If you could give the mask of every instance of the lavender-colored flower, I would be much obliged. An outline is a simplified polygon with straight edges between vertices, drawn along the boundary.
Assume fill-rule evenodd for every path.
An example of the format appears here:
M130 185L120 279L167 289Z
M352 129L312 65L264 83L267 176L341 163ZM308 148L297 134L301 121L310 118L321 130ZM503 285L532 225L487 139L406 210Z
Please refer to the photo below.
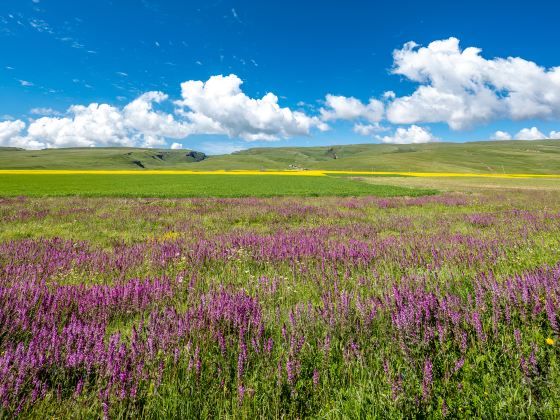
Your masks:
M270 338L268 338L265 350L267 355L271 355L273 349L274 343L274 341L271 336Z
M242 405L244 400L245 394L245 388L243 384L244 383L239 383L238 388L238 399L239 405Z
M514 332L514 338L517 346L520 347L521 345L522 340L521 337L521 333L519 329L515 329Z
M314 369L313 374L313 382L314 388L317 388L319 384L320 376L319 370L318 369Z
M291 359L289 357L286 363L286 369L288 382L290 385L294 385L295 379L295 370L294 361Z
M428 398L429 394L430 394L433 381L433 364L429 358L424 361L423 378L422 387L424 399Z
M449 415L449 410L445 400L443 400L441 408L442 417L447 417L448 413Z
M75 396L77 396L81 395L83 389L84 383L84 381L82 377L81 377L78 382L76 386L75 392Z
M546 301L546 305L545 305L547 316L551 325L551 326L554 331L558 331L558 327L556 311L555 306L552 299L549 296Z
M104 420L108 420L109 418L109 405L107 401L103 401L102 403L103 415Z

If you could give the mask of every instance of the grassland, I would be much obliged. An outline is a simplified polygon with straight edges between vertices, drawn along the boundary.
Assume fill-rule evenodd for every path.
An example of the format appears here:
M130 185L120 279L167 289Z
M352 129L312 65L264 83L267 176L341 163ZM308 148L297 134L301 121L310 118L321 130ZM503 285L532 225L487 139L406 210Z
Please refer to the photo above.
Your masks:
M387 176L383 177L375 176L359 176L351 175L349 176L374 185L388 185L414 188L435 189L439 191L450 191L470 193L485 191L524 191L528 192L535 191L556 191L560 193L560 179L556 178L507 178L485 177L403 177Z
M554 191L482 191L413 197L188 198L184 199L96 197L0 198L0 418L297 418L555 418L560 410L560 317L560 194Z
M192 175L160 173L156 175L141 174L0 174L0 196L31 196L35 197L64 196L149 197L252 197L289 196L360 196L369 195L382 197L397 196L417 196L435 193L432 189L416 189L394 186L374 185L347 178L324 176L260 175L216 175L202 174Z
M274 169L286 168L290 165L312 169L366 171L454 172L473 173L560 173L560 142L552 140L532 142L523 141L456 143L437 143L417 145L391 145L371 144L325 147L287 148L273 148L251 149L230 155L213 157L197 164L200 168L247 169L257 168Z
M527 143L530 153L517 142L497 153L505 170L481 169L483 153L458 164L466 146L454 155L445 144L418 148L377 154L386 167L364 168L372 156L369 147L350 146L348 154L318 148L281 160L277 151L251 151L229 157L212 157L196 163L171 163L167 156L155 167L134 170L117 152L106 173L87 173L102 162L87 161L98 152L83 151L81 172L0 172L0 418L8 418L325 418L556 418L560 410L560 185L554 142ZM259 161L270 170L299 167L304 160L322 170L295 172L199 173L215 164L243 170ZM384 174L342 173L328 165L397 172ZM434 156L434 162L393 161L402 155ZM544 157L540 166L527 157L538 149ZM440 174L406 173L413 168ZM170 169L194 170L198 173L175 173ZM407 162L411 167L392 167Z
M560 174L485 174L390 172L385 173L330 171L311 170L307 171L217 171L146 170L141 172L131 170L109 170L101 171L79 170L0 170L0 197L21 196L48 197L64 196L103 197L251 197L296 196L359 196L368 195L381 197L430 195L438 191L477 191L485 189L504 190L508 189L541 190L560 191Z
M189 150L180 151L164 149L121 148L117 147L111 148L98 148L70 148L35 150L26 150L15 148L0 148L0 169L93 169L104 170L135 169L140 170L146 167L153 169L162 169L188 165L206 156Z
M238 169L271 170L284 170L298 168L333 170L372 171L454 172L467 173L534 173L539 174L560 173L560 140L544 140L540 141L505 141L458 143L436 143L417 145L400 145L370 144L322 147L255 148L227 155L201 157L190 151L108 148L55 149L36 151L0 148L0 169L133 169L141 171L145 169L230 170Z

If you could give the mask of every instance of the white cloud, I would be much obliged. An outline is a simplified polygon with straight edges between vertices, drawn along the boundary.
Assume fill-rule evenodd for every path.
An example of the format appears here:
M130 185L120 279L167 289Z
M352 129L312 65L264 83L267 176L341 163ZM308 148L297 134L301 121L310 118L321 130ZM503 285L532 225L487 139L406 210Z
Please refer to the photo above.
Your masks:
M30 87L35 85L31 82L24 80L18 80L21 85L21 86L26 87Z
M154 91L145 93L124 107L122 114L124 119L124 123L126 127L145 136L160 137L179 139L187 137L192 131L192 127L186 123L176 121L173 115L153 110L153 104L163 102L167 100L168 96L162 92Z
M0 121L0 146L13 146L11 140L19 135L24 129L26 125L23 121L19 120L13 121Z
M178 150L183 148L183 145L179 143L174 142L174 144L173 142L170 148L174 150Z
M326 107L320 109L321 116L324 121L337 120L352 120L363 119L369 122L378 122L383 118L384 110L384 105L381 101L371 98L368 104L365 104L356 98L350 97L331 95L326 95L325 103Z
M29 21L29 25L39 32L41 33L45 33L54 34L54 31L47 22L41 19L32 19Z
M133 141L128 137L120 109L104 104L93 103L87 106L75 105L69 108L68 113L72 116L63 118L51 117L43 117L34 121L29 125L25 139L30 143L44 148L67 147L89 147L98 145L107 146L133 146Z
M386 99L393 99L397 96L396 95L394 91L386 91L385 93L384 91L383 97Z
M379 123L367 124L356 123L353 127L353 131L356 133L364 136L368 136L372 134L387 131L390 129L387 127L381 126Z
M311 117L302 112L280 107L278 103L278 97L272 93L268 93L260 99L254 99L247 96L240 88L242 82L240 78L232 74L228 76L219 75L210 77L206 82L191 80L181 84L182 92L182 100L174 102L180 109L178 113L190 121L196 133L226 134L231 137L239 137L249 141L260 140L273 140L300 135L308 135L313 127L323 130L327 129L326 125L316 117Z
M433 142L440 140L432 134L429 128L420 127L416 125L413 125L407 128L398 128L392 136L377 136L377 139L385 143L404 144L413 144Z
M154 108L170 99L165 93L155 91L145 93L123 107L94 103L87 105L75 105L70 107L64 116L49 108L34 108L29 113L43 116L30 123L25 134L21 134L25 127L2 122L2 144L35 149L40 148L108 146L134 146L153 147L167 145L167 139L183 139L193 134L223 134L248 140L273 140L298 135L309 135L312 128L324 130L329 127L317 117L312 117L302 112L280 107L276 96L270 93L259 99L250 98L240 90L241 81L236 75L225 76L213 76L207 81L189 81L182 84L182 99L175 102L175 115Z
M531 128L525 128L519 131L514 137L518 140L538 140L545 139L547 136L538 130L536 126Z
M511 134L507 133L509 132L502 131L498 130L500 131L496 131L492 137L492 139L497 140L511 140L512 138Z
M560 118L560 67L546 69L530 61L515 57L486 59L480 55L481 49L471 47L461 50L458 39L450 38L430 43L427 47L419 47L415 42L409 42L401 49L394 52L394 74L401 75L421 85L410 95L397 98L388 105L387 114L388 120L393 123L408 124L423 122L446 122L453 130L464 129L499 118L508 118L518 120L534 118Z
M549 135L547 136L536 127L530 128L524 128L517 133L514 138L517 140L530 140L553 139L560 139L560 131L550 131ZM499 140L511 140L513 137L507 132L502 131L498 131L493 135L492 139Z
M93 103L87 106L75 105L69 108L68 112L69 116L64 118L48 117L43 117L34 121L29 125L25 139L36 146L52 148L59 147L125 146L137 146L152 147L166 145L165 138L183 138L191 134L191 127L187 124L176 121L172 115L153 110L153 103L159 103L167 99L167 95L160 92L147 92L131 102L122 109L106 104Z
M49 115L53 115L57 116L62 114L61 113L51 108L44 107L41 107L37 108L33 108L30 110L30 114L35 115L39 115L44 116Z
M152 147L166 145L166 138L182 138L190 134L190 126L176 121L172 115L167 114L153 110L153 104L166 100L167 96L160 92L148 92L131 102L122 109L106 104L93 103L87 106L77 105L69 107L66 117L42 117L29 124L26 135L12 138L11 143L16 144L21 147L32 148L82 147L105 146L137 146ZM35 113L42 113L48 110L31 110Z

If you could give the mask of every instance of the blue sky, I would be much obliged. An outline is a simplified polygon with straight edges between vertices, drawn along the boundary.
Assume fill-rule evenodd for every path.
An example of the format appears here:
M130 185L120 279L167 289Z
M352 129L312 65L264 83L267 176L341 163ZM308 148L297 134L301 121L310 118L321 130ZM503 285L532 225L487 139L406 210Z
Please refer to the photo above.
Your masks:
M378 142L399 143L438 141L463 141L502 138L560 137L560 68L559 44L560 34L556 28L560 5L551 1L514 2L498 1L422 1L375 2L367 1L225 1L87 0L3 0L0 10L0 144L31 148L118 145L191 148L213 153L258 146L313 145ZM186 89L180 84L191 80Z

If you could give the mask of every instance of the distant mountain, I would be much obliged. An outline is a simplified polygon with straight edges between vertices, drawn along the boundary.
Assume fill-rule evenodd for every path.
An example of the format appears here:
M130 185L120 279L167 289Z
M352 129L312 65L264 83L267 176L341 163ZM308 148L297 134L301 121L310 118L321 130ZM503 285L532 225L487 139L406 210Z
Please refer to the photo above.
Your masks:
M145 149L131 148L85 148L51 149L32 151L10 148L0 148L0 169L136 169L140 171L146 169L228 170L243 169L272 170L309 169L387 171L455 172L468 173L560 173L560 140L542 140L538 141L495 141L460 143L432 143L416 145L363 144L339 146L307 147L254 148L226 155L207 156L203 153L189 150Z

